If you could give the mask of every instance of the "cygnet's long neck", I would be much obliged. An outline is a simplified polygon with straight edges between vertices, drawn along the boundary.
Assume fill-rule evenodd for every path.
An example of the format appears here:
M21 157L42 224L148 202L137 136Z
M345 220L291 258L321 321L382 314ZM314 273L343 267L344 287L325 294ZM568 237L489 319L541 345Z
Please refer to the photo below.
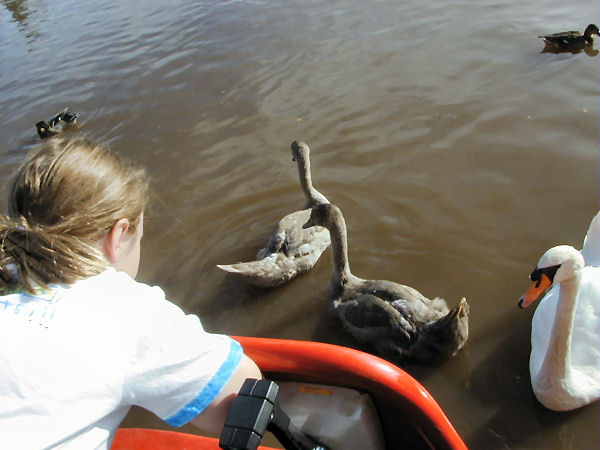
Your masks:
M318 190L313 187L311 177L310 160L307 154L304 156L297 159L297 164L300 182L301 186L306 198L306 207L310 207L322 204L327 204L329 202L326 197L321 194Z
M554 322L552 326L551 337L545 357L541 367L539 377L548 380L552 379L555 380L563 379L568 375L567 371L570 364L571 354L570 356L571 339L579 287L580 283L581 274L578 270L574 277L560 283L559 289L559 297Z
M352 277L350 269L348 254L347 237L346 225L343 217L340 213L331 218L327 227L330 233L332 250L333 271L331 281L331 285L337 287L342 285Z

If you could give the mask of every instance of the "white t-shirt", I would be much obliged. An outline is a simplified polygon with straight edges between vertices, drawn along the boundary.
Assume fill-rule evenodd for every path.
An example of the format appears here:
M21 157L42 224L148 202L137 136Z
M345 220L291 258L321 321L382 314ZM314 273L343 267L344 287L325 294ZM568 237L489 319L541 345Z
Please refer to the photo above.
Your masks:
M151 411L171 425L180 426L190 421L210 403L229 380L241 360L242 350L239 344L227 336L211 334L204 331L197 316L184 314L180 308L166 300L162 289L136 282L126 274L110 268L103 273L68 286L56 286L35 296L23 292L0 296L0 448L31 449L59 448L68 449L109 449L116 429L132 405L138 405Z

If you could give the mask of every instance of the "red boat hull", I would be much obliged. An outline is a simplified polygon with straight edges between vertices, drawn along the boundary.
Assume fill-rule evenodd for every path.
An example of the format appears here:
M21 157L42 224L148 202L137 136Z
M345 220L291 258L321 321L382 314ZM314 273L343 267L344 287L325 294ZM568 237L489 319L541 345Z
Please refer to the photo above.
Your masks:
M242 345L245 353L255 361L267 379L318 383L350 388L369 393L380 417L387 448L392 449L408 448L463 449L467 447L435 400L420 383L398 367L376 356L353 349L329 344L313 342L234 336ZM192 448L197 449L218 449L218 439L166 431L131 429L119 429L111 450Z
M218 439L209 437L164 430L158 430L131 428L120 428L117 431L111 450L185 450L216 450L220 449ZM258 450L279 450L268 447L260 446Z

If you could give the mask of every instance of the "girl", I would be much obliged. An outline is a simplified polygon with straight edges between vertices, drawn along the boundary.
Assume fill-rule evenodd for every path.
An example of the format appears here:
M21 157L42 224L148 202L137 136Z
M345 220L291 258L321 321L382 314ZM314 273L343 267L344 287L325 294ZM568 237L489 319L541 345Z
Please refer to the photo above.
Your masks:
M244 355L239 344L227 336L206 333L197 316L186 315L174 304L166 300L163 290L134 281L138 268L148 185L144 171L125 162L105 148L81 139L69 141L54 138L48 141L20 167L9 189L8 216L0 218L0 441L2 448L109 448L116 429L133 404L144 407L175 427L191 422L208 432L218 434L233 399L246 378L261 378L260 371L251 359Z

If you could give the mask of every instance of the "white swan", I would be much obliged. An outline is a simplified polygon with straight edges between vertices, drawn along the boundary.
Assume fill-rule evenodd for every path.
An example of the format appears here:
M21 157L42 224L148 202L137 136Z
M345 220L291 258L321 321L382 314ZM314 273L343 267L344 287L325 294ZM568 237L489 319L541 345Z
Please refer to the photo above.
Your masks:
M293 159L297 164L301 187L306 198L304 209L288 214L279 221L266 246L257 253L257 260L226 265L216 265L222 270L239 275L252 284L262 287L274 287L282 284L311 269L322 253L330 244L329 232L324 227L317 227L303 230L302 225L310 218L311 207L330 202L312 184L310 167L309 148L305 142L295 141L291 145Z
M584 257L586 266L600 266L600 212L598 212L592 220L585 238L581 252Z
M535 312L532 321L531 343L532 347L529 364L532 387L536 398L547 408L558 411L565 411L580 407L600 399L600 267L585 266L584 255L571 246L561 245L550 249L542 256L531 275L532 285L519 301L519 307L527 307L552 285L557 285L542 299Z

